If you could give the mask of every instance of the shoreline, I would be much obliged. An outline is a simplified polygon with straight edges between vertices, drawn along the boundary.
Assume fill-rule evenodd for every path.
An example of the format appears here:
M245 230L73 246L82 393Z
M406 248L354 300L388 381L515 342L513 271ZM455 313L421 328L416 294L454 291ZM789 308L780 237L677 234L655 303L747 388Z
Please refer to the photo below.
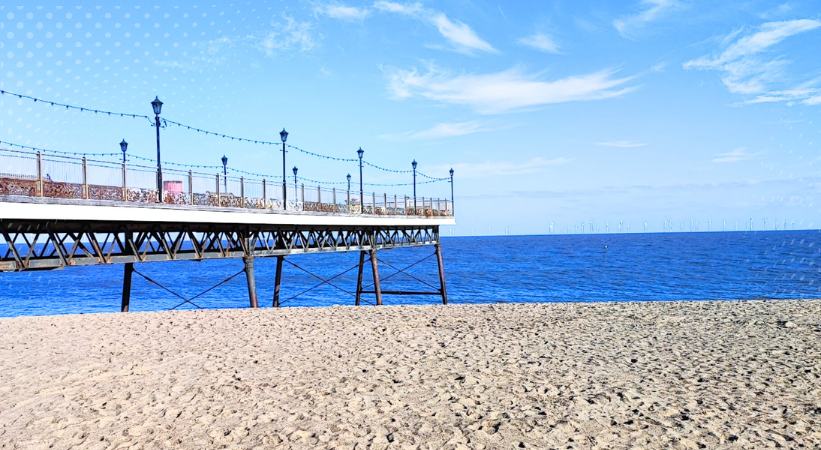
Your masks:
M821 300L742 301L579 302L384 306L379 308L307 307L130 313L103 313L50 316L21 316L0 321L0 443L13 448L69 447L106 448L127 445L185 448L217 447L346 448L367 446L373 448L623 448L636 447L693 448L821 445L821 381Z
M492 302L461 303L451 300L448 305L433 302L425 304L398 303L394 304L388 303L381 305L377 308L408 308L479 306L508 305L550 305L554 304L573 305L618 304L634 305L662 303L666 304L687 303L709 303L788 302L820 302L821 298L753 298L749 299L687 299L665 300L661 299L639 300L625 300L557 301L533 301L529 302L500 300ZM53 318L69 316L105 316L109 315L118 316L124 314L170 313L180 313L202 311L235 311L252 310L246 306L241 307L208 307L171 310L167 309L147 310L134 310L124 313L117 311L103 311L56 314L52 314L4 316L0 315L0 321L22 318ZM349 308L354 309L360 308L364 309L377 307L373 305L366 305L358 306L345 304L343 305L315 305L283 306L278 309L270 306L260 306L257 310L266 310L317 309Z

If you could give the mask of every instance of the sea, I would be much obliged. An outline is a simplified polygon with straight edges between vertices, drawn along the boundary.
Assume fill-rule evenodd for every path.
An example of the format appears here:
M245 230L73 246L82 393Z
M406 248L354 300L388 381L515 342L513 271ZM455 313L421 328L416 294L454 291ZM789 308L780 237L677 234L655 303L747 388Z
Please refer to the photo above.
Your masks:
M821 230L809 231L770 231L465 237L442 237L449 303L677 301L821 298ZM114 312L120 309L123 265L103 265L30 272L0 273L0 316L43 315ZM160 262L135 264L130 311L209 308L239 308L248 306L247 286L241 258L195 262ZM319 307L354 304L358 253L344 252L289 256L283 269L282 307ZM432 246L380 251L378 259L383 290L426 292L438 289L437 265ZM271 307L276 258L256 258L256 283L260 307ZM406 296L384 295L384 305L441 304L441 297L430 295ZM369 264L364 273L366 290L373 290ZM374 304L374 296L364 295L363 304Z

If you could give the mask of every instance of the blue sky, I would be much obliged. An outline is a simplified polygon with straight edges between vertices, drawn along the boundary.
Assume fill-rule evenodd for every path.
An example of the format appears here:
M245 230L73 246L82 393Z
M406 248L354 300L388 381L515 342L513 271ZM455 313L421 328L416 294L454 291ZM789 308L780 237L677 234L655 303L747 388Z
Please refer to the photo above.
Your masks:
M821 6L817 1L773 2L718 2L675 0L633 0L620 2L481 2L477 1L409 2L242 2L203 4L199 2L2 3L0 10L0 88L51 100L103 109L148 114L155 94L165 102L163 117L203 128L256 139L277 140L281 127L290 130L289 143L324 154L353 158L361 145L368 161L406 170L414 157L425 174L444 177L454 167L458 221L453 234L505 234L588 231L721 229L774 227L817 228L821 225L821 60ZM0 95L0 140L54 149L91 152L115 151L124 137L135 155L153 156L153 131L145 120L112 118L58 109ZM280 154L272 147L232 142L171 127L163 129L163 160L214 165L224 153L233 167L280 174ZM319 160L291 151L287 158L305 177L338 182L357 171L355 164ZM389 183L410 181L407 175L365 170L366 182ZM449 195L447 183L420 186L420 196Z

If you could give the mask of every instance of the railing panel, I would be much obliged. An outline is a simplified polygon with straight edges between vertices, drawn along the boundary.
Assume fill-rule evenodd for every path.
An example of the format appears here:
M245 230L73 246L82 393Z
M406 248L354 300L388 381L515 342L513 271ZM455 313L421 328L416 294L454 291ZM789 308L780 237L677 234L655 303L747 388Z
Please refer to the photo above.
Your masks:
M86 165L88 192L88 198L94 200L123 201L122 176L122 164L108 162L88 160Z
M390 215L450 216L454 213L451 200L428 197L417 197L417 207L413 208L413 196L366 191L361 199L358 191L294 183L293 179L286 183L288 204L282 204L282 180L265 180L232 176L226 177L216 173L212 174L165 168L162 175L163 185L163 202L168 204L277 210L304 211L334 213ZM0 149L0 195L39 196L61 198L152 203L157 201L157 173L153 166L128 163L124 165L119 161L106 161L18 150Z
M174 169L163 169L163 202L167 204L177 204L182 205L191 203L188 194L188 172Z
M244 179L244 192L245 198L244 207L252 209L264 209L268 207L263 196L263 187L262 180L252 179Z
M50 155L42 157L43 197L60 198L80 199L84 198L83 191L83 167L80 159L74 160L59 156Z
M193 205L202 206L218 206L217 197L217 181L216 174L192 173L191 177L193 194ZM220 186L220 191L223 190L223 186Z
M9 150L0 150L0 195L10 195L33 196L37 196L37 159L36 155Z
M157 189L156 170L152 170L152 168L143 166L134 166L126 165L126 177L127 197L129 202L149 203L153 203L157 202Z

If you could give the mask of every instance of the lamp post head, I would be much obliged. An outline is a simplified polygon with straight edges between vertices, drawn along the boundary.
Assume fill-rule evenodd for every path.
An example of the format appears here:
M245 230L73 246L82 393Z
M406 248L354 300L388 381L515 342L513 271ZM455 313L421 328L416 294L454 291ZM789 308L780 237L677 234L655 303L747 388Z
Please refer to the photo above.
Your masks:
M281 138L282 143L284 143L288 140L287 139L289 133L283 128L281 132L279 133Z
M364 150L360 147L357 151L357 152L359 159L362 159L364 152Z
M449 173L451 177L452 178L454 174L454 169L451 168L449 171Z
M151 103L153 110L154 114L156 115L160 115L163 103L159 100L157 96L155 96L155 98Z
M412 167L415 171L417 167L418 162L414 159L412 162Z
M123 139L120 143L120 147L122 152L124 153L127 151L128 143Z
M298 169L295 165L292 170L293 170L293 173L296 178L298 171Z
M228 160L227 156L223 155L221 159L223 166L226 167L227 165Z
M352 175L348 174L346 176L347 181L350 182L351 180L351 176Z

